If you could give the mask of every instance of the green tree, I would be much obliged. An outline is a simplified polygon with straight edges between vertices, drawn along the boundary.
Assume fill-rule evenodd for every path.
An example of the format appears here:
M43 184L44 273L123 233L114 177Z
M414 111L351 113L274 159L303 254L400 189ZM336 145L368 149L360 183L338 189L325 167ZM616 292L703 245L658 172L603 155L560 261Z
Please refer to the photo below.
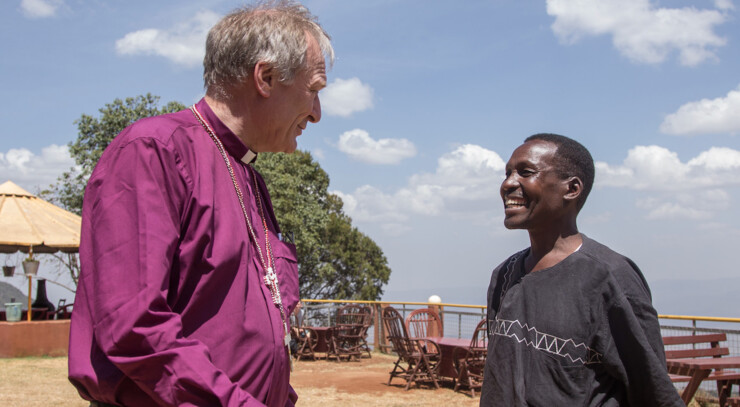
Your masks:
M255 166L264 177L270 193L275 213L283 233L294 233L300 274L300 292L302 298L373 300L380 299L391 272L384 254L374 241L351 225L351 218L343 213L341 198L328 192L329 177L312 158L310 153L299 150L292 154L268 153L260 154Z

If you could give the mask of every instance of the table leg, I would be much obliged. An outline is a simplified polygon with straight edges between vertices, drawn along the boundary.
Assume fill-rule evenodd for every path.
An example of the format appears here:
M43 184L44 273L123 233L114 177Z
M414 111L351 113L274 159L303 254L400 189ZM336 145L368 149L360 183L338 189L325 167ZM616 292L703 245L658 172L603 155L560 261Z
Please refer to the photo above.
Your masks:
M681 397L683 401L687 406L693 398L696 392L704 379L711 373L711 369L706 370L704 369L697 369L692 373L691 378L686 387L682 393Z
M727 399L731 396L733 384L737 384L739 382L736 380L718 380L717 384L719 403L720 407L726 407Z

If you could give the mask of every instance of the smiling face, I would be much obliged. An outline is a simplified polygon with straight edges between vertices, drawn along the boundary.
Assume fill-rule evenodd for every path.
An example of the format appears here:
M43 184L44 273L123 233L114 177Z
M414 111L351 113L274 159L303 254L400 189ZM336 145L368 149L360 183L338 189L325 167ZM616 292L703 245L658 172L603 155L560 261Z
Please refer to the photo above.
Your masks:
M312 35L306 34L307 40L306 67L298 71L292 81L288 83L276 82L270 97L272 106L267 125L266 137L262 140L264 144L252 146L256 151L285 152L293 152L297 147L296 139L307 126L308 122L317 123L321 117L321 110L319 98L319 91L325 87L327 83L326 69L324 57L316 40Z
M504 225L509 229L525 229L530 231L543 228L552 227L561 222L565 212L565 204L564 197L568 192L568 180L562 179L556 171L554 158L558 147L552 143L539 140L533 140L522 145L515 150L506 165L506 177L501 186L500 191L504 203L505 211Z

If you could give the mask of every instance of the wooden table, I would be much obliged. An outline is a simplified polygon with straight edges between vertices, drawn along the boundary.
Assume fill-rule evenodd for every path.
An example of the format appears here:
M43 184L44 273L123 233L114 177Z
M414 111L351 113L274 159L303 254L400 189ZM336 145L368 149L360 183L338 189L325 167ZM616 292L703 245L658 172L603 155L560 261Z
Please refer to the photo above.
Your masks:
M683 391L681 397L685 404L688 405L704 379L706 379L714 370L740 368L740 357L736 356L734 357L704 358L686 359L668 359L667 362L668 373L673 374L683 375L691 377L686 387ZM723 405L723 400L729 395L722 389L732 385L728 376L728 380L717 379L718 392L720 393L720 405ZM734 380L739 375L730 373Z
M330 332L332 328L330 327L308 327L315 331L318 338L316 346L314 349L314 352L324 353L328 353L330 349L329 341L331 341Z
M424 339L434 343L439 347L441 353L440 357L438 373L439 377L455 379L457 378L457 372L454 364L454 360L453 356L456 348L463 348L467 349L469 347L471 340L469 339L442 337L427 337L422 339Z

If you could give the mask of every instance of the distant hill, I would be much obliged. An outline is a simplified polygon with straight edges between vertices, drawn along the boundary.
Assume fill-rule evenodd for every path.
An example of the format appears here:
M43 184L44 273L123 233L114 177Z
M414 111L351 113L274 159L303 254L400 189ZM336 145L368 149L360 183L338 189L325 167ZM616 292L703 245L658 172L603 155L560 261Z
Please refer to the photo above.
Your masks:
M654 306L659 314L721 317L740 318L740 278L723 278L721 279L664 280L655 281L651 285Z

